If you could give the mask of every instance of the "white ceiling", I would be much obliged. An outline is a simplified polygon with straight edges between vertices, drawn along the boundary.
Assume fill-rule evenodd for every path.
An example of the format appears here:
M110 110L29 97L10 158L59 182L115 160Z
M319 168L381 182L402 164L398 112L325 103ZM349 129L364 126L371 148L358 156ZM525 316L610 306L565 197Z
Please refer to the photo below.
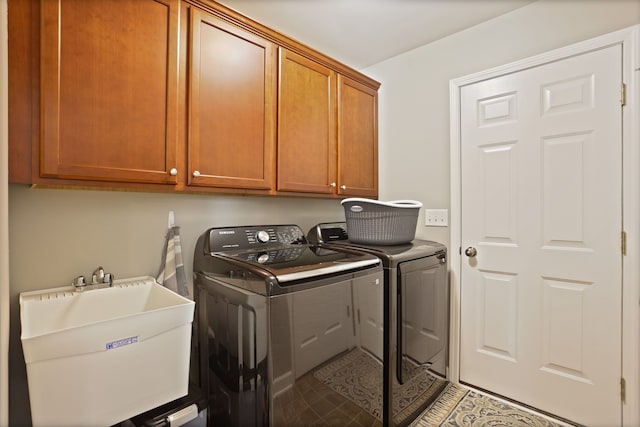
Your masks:
M233 9L267 26L357 69L362 69L389 58L501 15L530 3L535 0L217 0Z

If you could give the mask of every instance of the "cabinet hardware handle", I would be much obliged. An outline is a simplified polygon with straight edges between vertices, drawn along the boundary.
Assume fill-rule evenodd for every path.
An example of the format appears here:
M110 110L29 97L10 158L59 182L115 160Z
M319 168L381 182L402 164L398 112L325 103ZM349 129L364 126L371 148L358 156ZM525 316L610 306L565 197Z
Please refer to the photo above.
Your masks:
M200 176L200 172L197 170L195 170L192 175L194 176L192 177L198 177Z
M347 189L346 185L341 185L340 188L342 190L346 190Z
M178 172L176 168L171 168L169 172L171 176L177 176Z
M334 182L333 182L329 184L329 187L334 188L336 187L336 183Z

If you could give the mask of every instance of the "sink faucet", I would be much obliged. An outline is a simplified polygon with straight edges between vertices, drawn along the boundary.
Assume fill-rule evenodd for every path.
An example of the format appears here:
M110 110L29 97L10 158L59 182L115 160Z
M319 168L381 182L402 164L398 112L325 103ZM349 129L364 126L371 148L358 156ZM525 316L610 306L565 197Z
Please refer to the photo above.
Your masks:
M105 272L103 268L100 266L93 272L92 277L92 284L104 283L105 276Z
M107 287L112 287L113 283L113 275L110 273L105 273L103 267L99 266L92 274L92 279L91 284L87 283L86 277L82 275L75 278L72 283L74 287L76 292L81 292L85 290L99 289Z

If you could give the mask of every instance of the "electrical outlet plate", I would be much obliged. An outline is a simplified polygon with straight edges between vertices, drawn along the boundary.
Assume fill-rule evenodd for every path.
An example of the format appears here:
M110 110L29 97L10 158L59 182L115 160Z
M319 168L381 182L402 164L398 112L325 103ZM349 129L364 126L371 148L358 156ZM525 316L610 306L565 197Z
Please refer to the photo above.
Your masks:
M438 226L443 227L448 226L448 209L425 209L425 226Z

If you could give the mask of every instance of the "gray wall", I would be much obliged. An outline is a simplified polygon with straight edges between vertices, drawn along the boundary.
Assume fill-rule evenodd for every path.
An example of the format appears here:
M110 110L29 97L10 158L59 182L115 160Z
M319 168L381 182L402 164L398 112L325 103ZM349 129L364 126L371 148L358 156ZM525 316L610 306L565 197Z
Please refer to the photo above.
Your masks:
M7 101L8 87L8 60L5 53L0 55L0 426L8 425L9 384L8 380L9 370L9 325L10 318L9 313L10 309L9 298L9 248L7 238L9 225L8 212L8 186L7 182L8 172L8 105ZM0 0L0 52L6 52L8 43L7 22L7 0Z
M191 278L195 240L209 227L217 226L290 223L300 225L305 232L318 222L344 220L343 210L338 200L307 199L295 198L168 194L129 192L41 189L33 189L20 185L9 185L9 191L11 302L10 375L10 426L24 426L30 424L26 371L19 338L20 326L18 299L20 292L68 285L75 276L82 274L88 277L99 264L119 278L156 274L159 267L167 225L168 211L174 210L176 223L180 226L182 247L187 277ZM69 396L70 411L73 404L73 396Z
M408 198L422 201L425 208L450 208L449 153L449 80L498 66L640 23L640 0L539 0L502 16L372 66L362 71L382 83L379 95L379 155L380 199L387 200ZM416 233L420 237L440 241L449 246L449 228L425 227L422 216Z
M13 185L9 189L11 295L10 416L12 426L24 426L29 420L25 369L19 339L20 322L17 303L19 292L63 285L79 274L89 274L99 264L118 277L155 274L159 265L168 211L175 210L177 224L182 227L182 244L189 275L195 238L209 226L275 223L294 223L306 230L319 221L339 220L344 216L338 201L288 198L212 196L71 190L45 190ZM426 208L449 208L449 80L629 26L640 22L640 2L636 0L541 0L503 16L373 66L363 71L382 82L380 94L380 200L415 199L422 201ZM417 236L449 243L449 228L424 227L424 214L420 215Z

